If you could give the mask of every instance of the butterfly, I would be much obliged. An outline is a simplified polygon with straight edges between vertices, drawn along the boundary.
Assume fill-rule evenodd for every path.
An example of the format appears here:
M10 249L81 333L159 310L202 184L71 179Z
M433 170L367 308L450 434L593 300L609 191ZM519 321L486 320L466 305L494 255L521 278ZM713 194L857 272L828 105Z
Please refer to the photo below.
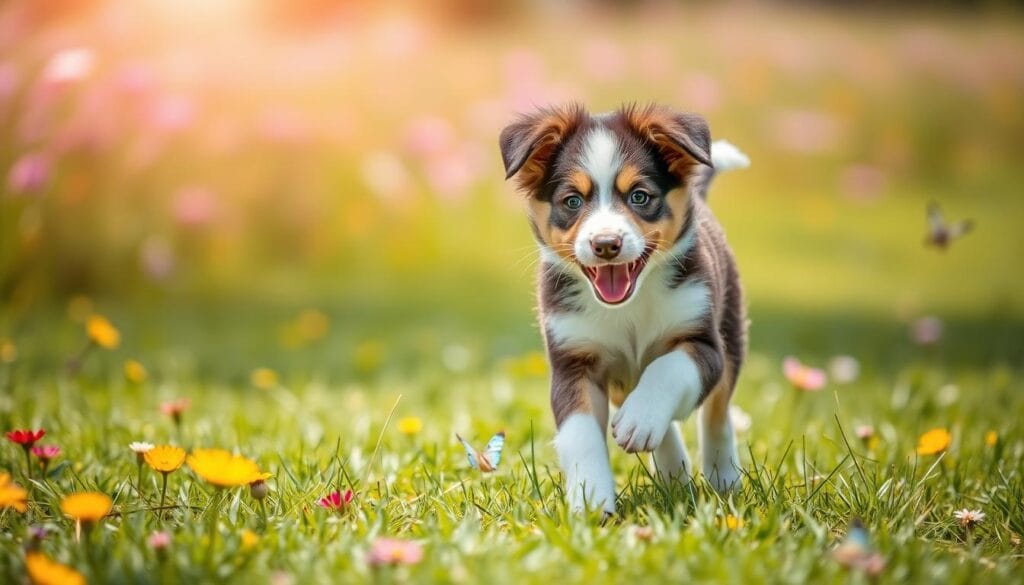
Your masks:
M468 442L456 433L456 437L462 444L465 449L470 466L475 469L485 472L490 472L495 471L500 461L505 441L505 433L502 431L494 435L487 443L483 451L478 451Z
M968 233L973 227L973 220L966 219L951 223L947 222L938 205L933 202L928 205L927 215L928 221L928 231L924 244L934 246L942 250L946 249L952 242Z
M860 519L854 518L851 522L846 537L832 552L832 558L839 564L850 569L859 570L870 576L876 576L884 570L886 563L883 557L871 546L869 534Z

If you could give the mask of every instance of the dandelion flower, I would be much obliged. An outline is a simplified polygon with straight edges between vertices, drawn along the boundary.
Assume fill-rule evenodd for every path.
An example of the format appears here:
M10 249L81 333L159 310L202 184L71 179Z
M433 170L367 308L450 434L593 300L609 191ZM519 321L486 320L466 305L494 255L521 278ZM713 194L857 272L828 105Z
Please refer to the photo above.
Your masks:
M412 436L420 433L423 427L422 419L421 418L413 416L401 418L397 423L397 428L400 433L408 436Z
M188 466L204 480L220 488L236 487L250 484L263 476L257 464L253 461L242 456L233 454L223 449L196 449L187 459Z
M795 389L806 391L817 391L822 389L827 382L827 377L824 371L820 369L807 366L803 364L795 357L786 357L783 363L783 372L785 377Z
M95 522L105 517L112 510L112 501L107 495L97 492L82 492L67 496L61 501L60 508L64 514L80 522Z
M157 446L145 452L144 457L146 463L154 470L166 474L170 473L181 467L185 460L186 454L184 450L178 447L166 445Z
M985 433L984 440L985 444L990 447L994 447L998 442L999 437L997 431L991 430Z
M355 495L351 489L344 492L336 491L332 492L319 500L319 505L326 509L339 512L345 510L352 501Z
M147 379L148 373L145 367L137 360L126 360L123 365L123 373L126 380L133 384L141 384Z
M946 429L940 428L935 428L924 433L919 439L916 451L918 455L935 455L944 452L949 446L951 442L951 435Z
M86 329L89 340L104 349L114 349L120 344L120 332L104 317L100 315L91 315L86 322Z
M71 568L50 559L40 552L29 552L26 556L26 568L31 582L35 585L85 585L86 581L83 575Z
M968 528L983 521L986 515L985 513L980 510L972 510L964 508L965 509L958 510L954 512L954 517L960 521L961 526Z
M368 555L367 562L373 566L396 565L415 565L423 559L423 550L421 545L413 541L389 538L379 538L374 542Z
M253 370L250 375L250 383L257 388L264 390L271 390L275 388L279 385L279 378L277 373L273 369L262 367Z
M735 531L744 526L744 521L740 518L736 516L730 514L725 516L722 520L722 524L729 530Z
M27 491L11 481L11 476L6 473L0 473L0 509L7 508L12 508L19 512L24 513L27 509Z
M248 529L244 529L240 534L242 549L247 550L253 548L259 543L260 537L252 531Z

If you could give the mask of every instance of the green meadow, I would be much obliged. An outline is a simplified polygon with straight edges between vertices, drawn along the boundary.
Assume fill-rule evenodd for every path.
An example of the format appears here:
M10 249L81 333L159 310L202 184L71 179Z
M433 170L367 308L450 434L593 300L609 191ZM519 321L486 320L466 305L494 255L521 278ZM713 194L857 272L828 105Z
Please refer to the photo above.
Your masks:
M773 583L1019 583L1024 551L1024 248L1021 149L1024 145L1024 23L1017 14L871 12L734 7L571 14L502 6L503 16L376 12L337 15L231 19L217 10L171 34L153 5L114 19L100 9L53 15L17 2L0 8L20 40L0 55L0 110L0 170L8 175L0 191L0 431L46 429L38 444L61 449L47 464L7 438L0 445L0 582L13 583L428 583L672 582ZM534 311L536 252L518 195L503 180L496 134L523 107L574 98L599 111L633 100L655 100L706 114L715 138L726 138L750 155L752 166L717 177L709 198L738 259L750 314L750 350L734 399L745 478L736 492L720 496L699 476L684 484L659 482L648 458L628 455L609 442L618 490L618 516L573 515L566 509L548 402L548 373ZM248 484L221 487L189 462L164 477L128 448L133 442L230 451L270 474L263 495ZM974 228L943 251L926 244L926 207L935 201L952 222L968 218ZM456 432L480 448L500 429L507 434L501 463L493 474L471 469ZM77 519L61 503L83 491L104 494L111 504L99 520ZM829 377L821 390L799 389L784 373L782 360L792 356ZM580 22L580 41L566 44L563 18ZM695 421L683 424L692 456L697 458ZM859 520L867 542L847 538ZM183 409L176 420L165 408L176 400ZM955 515L965 510L984 514L971 522ZM337 490L343 503L322 505Z

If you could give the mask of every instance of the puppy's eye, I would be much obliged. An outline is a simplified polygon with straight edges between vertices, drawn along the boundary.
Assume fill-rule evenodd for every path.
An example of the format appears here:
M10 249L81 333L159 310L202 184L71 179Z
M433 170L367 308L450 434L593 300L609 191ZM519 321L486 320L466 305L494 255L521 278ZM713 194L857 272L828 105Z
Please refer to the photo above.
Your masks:
M651 198L649 194L645 191L638 189L631 192L629 196L629 200L631 204L639 206L645 205Z
M568 197L563 200L563 205L571 210L576 210L580 209L583 205L583 198L577 195L573 195Z

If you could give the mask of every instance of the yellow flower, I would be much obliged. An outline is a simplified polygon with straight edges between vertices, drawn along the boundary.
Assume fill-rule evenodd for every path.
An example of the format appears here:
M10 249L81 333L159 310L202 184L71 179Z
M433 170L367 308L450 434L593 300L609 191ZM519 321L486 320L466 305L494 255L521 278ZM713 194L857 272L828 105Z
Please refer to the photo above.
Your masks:
M725 527L730 530L736 530L740 528L744 525L744 521L740 518L730 514L725 516L722 522Z
M188 466L204 480L218 487L225 488L247 485L264 477L256 463L242 456L233 454L223 449L196 449L187 459Z
M411 436L418 434L423 429L423 422L419 417L411 416L409 417L405 417L398 420L397 425L398 431L404 435Z
M9 474L5 473L0 473L0 509L5 508L13 508L19 512L24 513L27 509L27 494L26 490L13 483Z
M9 339L3 338L5 339L0 339L0 363L9 363L14 362L17 357L17 348L13 342Z
M244 529L241 533L241 541L243 550L249 549L257 545L260 539L258 535L252 531L248 529Z
M276 388L279 383L279 379L277 373L271 369L262 367L253 370L251 373L250 378L252 385L260 389L269 390Z
M941 453L947 449L951 442L951 435L946 429L940 428L936 428L925 432L920 438L916 450L917 454L922 455L933 455Z
M148 375L146 368L138 361L134 360L126 360L123 365L123 372L127 381L134 384L140 384L146 380Z
M528 353L522 360L523 373L528 376L541 377L547 375L548 371L547 361L543 353L536 351Z
M26 568L31 581L35 585L85 585L86 581L83 575L67 566L51 560L41 553L37 552L29 552L26 556Z
M83 492L66 496L59 505L64 514L76 520L83 522L95 522L106 516L112 508L112 501L107 495L97 492Z
M984 439L986 446L992 447L996 445L998 441L999 437L997 432L993 430L989 430L985 435Z
M98 315L91 315L88 320L86 326L88 337L94 343L106 349L114 349L119 345L120 339L120 333L105 317Z
M164 474L170 473L181 467L185 460L186 454L184 450L175 446L164 445L154 447L144 453L144 458L147 464L153 469Z

